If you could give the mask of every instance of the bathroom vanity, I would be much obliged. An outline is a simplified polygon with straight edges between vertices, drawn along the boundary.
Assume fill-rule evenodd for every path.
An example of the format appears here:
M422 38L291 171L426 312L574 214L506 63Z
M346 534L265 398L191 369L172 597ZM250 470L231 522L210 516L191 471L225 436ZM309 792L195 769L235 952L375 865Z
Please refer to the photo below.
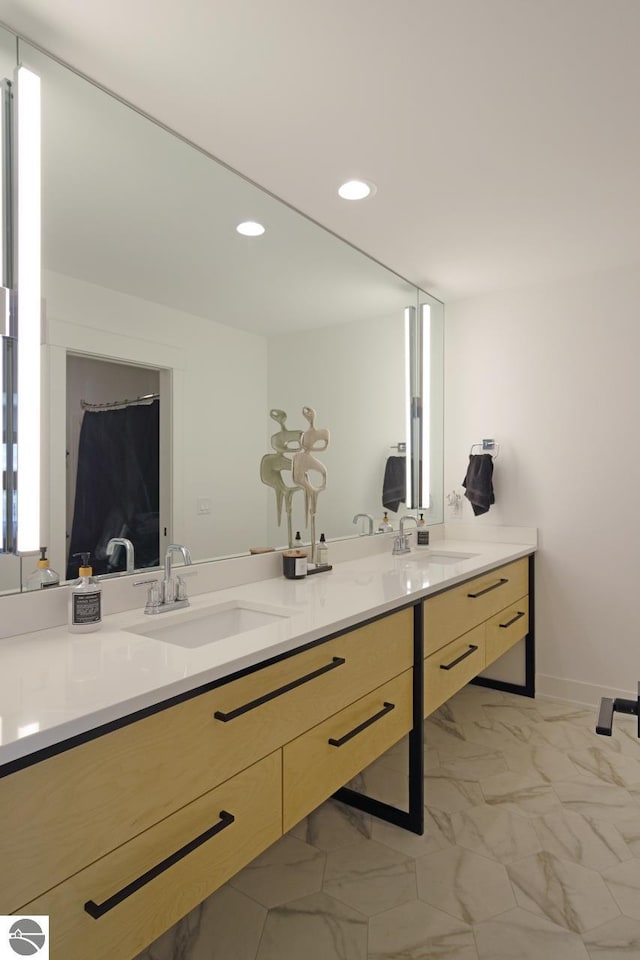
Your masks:
M147 629L139 613L126 612L108 619L107 629L96 642L103 654L103 674L111 679L108 648L129 652L129 663L141 689L129 676L126 699L112 688L111 720L95 704L68 721L63 736L55 735L55 714L49 706L50 729L0 747L0 846L1 850L0 903L1 912L51 916L52 960L129 960L336 791L343 798L385 815L387 805L340 788L405 735L410 734L410 811L398 811L395 822L420 830L423 806L422 719L516 643L526 637L527 667L523 692L533 696L533 628L529 614L534 548L520 544L472 544L457 563L449 545L439 565L418 552L405 559L382 554L338 565L330 576L305 582L272 580L194 598L194 613L234 599L293 611L281 622L189 650L134 631ZM165 682L142 690L143 662L148 645L162 652L155 669ZM67 643L64 627L20 638L27 657L30 645ZM101 670L89 652L84 671Z

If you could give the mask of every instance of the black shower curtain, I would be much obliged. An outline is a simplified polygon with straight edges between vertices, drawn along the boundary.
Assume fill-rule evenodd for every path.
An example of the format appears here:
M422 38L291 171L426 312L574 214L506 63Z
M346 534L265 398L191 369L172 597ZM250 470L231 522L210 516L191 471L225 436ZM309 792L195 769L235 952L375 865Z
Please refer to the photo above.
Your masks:
M105 547L111 537L127 537L135 545L135 567L154 566L159 564L159 400L148 404L139 404L117 409L85 412L80 432L76 489L73 521L68 557L67 578L78 577L78 558L73 559L73 554L83 551L91 552L91 564L96 574L111 572Z

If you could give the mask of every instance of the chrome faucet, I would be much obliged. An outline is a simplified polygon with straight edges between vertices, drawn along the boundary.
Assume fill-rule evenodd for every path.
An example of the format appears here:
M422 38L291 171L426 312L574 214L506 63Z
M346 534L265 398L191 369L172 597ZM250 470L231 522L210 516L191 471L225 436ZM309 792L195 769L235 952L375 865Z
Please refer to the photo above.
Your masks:
M134 548L133 544L129 539L118 537L109 539L106 548L106 554L110 557L116 552L116 548L121 546L124 547L126 556L126 573L130 574L134 572Z
M392 553L394 555L399 555L411 552L408 540L410 534L405 534L404 529L405 522L412 521L418 526L417 518L410 515L405 515L400 519L399 528L399 535L394 538Z
M164 560L164 577L162 581L157 578L134 581L133 586L150 585L145 610L145 614L158 614L171 610L189 606L189 601L183 575L174 576L172 566L172 556L175 551L182 554L185 566L192 565L192 557L187 547L177 544L170 544L167 548Z
M182 577L178 577L176 582L171 571L171 558L174 552L182 554L182 558L186 566L190 566L193 562L190 552L180 543L170 543L164 556L164 579L162 582L162 603L174 603L184 599L188 603L187 596ZM179 596L181 589L184 593L184 596Z
M374 519L372 515L368 513L357 513L353 518L353 523L356 524L360 518L364 518L368 520L368 531L367 535L372 537L373 533Z

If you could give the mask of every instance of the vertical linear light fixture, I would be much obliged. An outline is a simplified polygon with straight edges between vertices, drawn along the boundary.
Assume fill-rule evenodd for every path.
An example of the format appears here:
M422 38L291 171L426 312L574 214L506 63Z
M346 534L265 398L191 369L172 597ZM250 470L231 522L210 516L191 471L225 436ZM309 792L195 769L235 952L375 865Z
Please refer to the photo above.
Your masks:
M0 519L0 551L9 552L14 549L13 534L14 523L13 510L13 396L12 380L9 368L13 357L9 350L9 338L11 334L10 317L11 259L12 241L11 188L11 84L6 78L0 82L0 295L1 299L0 314L0 476L2 480Z
M10 440L7 428L5 391L4 380L5 348L5 337L10 332L4 316L0 311L0 488L0 552L5 552L9 544L7 533L10 514L8 509L6 445ZM6 245L8 241L5 197L6 179L8 172L6 168L8 159L6 147L8 132L8 122L7 113L9 101L9 94L6 81L2 81L0 92L0 258L0 287L7 288L5 253Z
M421 375L420 379L421 405L421 449L420 453L421 475L420 506L428 510L430 507L430 419L431 341L431 308L429 304L423 303L421 307Z
M16 72L16 208L17 248L18 358L17 362L18 396L17 430L18 450L17 549L19 553L37 551L40 546L40 411L41 375L40 370L41 332L41 129L40 77L21 65Z
M405 476L405 505L408 510L413 506L413 479L412 456L413 416L413 352L412 348L414 320L414 307L404 307L404 338L405 360L405 428L406 451Z

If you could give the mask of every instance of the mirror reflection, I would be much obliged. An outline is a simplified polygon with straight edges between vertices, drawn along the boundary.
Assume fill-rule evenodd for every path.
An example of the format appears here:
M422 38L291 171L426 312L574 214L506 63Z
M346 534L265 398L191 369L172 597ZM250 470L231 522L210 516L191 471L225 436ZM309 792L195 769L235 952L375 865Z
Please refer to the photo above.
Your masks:
M251 548L278 547L288 542L286 516L279 525L273 489L262 483L260 465L278 428L269 411L284 410L290 431L305 429L304 407L314 407L319 423L331 430L331 445L321 454L328 482L318 502L317 528L327 539L358 534L353 514L370 512L377 528L383 517L383 485L387 461L406 440L404 311L427 300L432 306L431 492L424 518L435 523L442 516L442 304L215 161L26 44L19 43L19 58L42 77L43 151L43 294L46 304L45 344L48 483L43 495L50 564L64 576L76 575L70 554L90 549L97 572L124 569L125 550L106 553L110 538L127 538L136 541L136 568L157 563L170 541L187 544L195 561L246 553ZM307 542L303 496L292 501L292 526ZM235 228L249 219L265 226L262 236L243 236Z

